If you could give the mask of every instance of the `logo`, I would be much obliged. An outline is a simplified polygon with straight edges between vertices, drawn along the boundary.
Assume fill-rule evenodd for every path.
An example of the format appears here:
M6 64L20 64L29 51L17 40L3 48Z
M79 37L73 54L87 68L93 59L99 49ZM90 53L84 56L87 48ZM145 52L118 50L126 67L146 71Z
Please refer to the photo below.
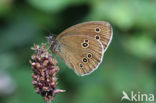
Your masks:
M122 91L123 97L122 96L121 101L128 100L128 101L137 102L146 101L153 102L155 98L154 99L154 94L146 94L139 92L141 91L136 92L132 91L131 92L129 96L125 91Z

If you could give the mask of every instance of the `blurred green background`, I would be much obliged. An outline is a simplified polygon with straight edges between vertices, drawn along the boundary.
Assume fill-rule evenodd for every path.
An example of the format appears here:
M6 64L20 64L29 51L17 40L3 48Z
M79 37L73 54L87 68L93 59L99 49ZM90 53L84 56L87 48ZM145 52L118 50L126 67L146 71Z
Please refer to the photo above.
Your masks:
M113 40L105 54L104 59L98 70L89 75L82 77L77 76L74 72L67 67L61 59L57 58L60 69L58 76L58 88L67 90L65 91L67 92L58 94L52 103L121 103L122 91L126 92L130 95L131 91L151 94L156 94L156 0L0 0L0 103L44 103L41 96L35 93L31 80L31 66L28 62L33 52L30 48L34 44L40 44L45 41L45 36L47 36L51 33L58 34L65 29L72 25L86 21L108 21L113 27ZM124 103L132 103L125 100ZM147 103L145 102L138 102L141 103Z

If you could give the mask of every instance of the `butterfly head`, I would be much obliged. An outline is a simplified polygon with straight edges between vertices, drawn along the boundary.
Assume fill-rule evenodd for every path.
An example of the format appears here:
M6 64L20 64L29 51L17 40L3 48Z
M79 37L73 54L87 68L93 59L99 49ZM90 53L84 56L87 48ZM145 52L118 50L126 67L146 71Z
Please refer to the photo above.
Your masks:
M51 36L46 37L47 41L51 51L54 52L54 53L58 51L58 47L56 37L53 33Z

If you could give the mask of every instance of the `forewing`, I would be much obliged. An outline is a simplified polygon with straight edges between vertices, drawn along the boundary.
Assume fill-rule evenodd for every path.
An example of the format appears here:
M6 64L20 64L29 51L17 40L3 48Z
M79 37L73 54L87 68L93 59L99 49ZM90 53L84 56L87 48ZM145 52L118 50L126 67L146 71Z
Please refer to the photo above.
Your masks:
M100 41L102 44L104 48L104 50L106 50L110 43L112 39L113 33L111 25L107 22L101 21L94 21L90 22L86 22L78 24L68 28L58 35L57 39L59 39L65 36L70 35L85 35L96 39Z

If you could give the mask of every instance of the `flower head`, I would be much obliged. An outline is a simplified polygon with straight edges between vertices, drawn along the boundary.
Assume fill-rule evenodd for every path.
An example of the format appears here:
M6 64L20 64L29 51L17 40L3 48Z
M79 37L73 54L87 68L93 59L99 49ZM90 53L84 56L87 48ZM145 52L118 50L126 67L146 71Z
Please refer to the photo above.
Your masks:
M36 45L33 46L35 47L31 48L36 52L32 55L30 63L32 68L33 73L32 74L32 83L34 86L35 91L42 96L45 101L48 102L52 100L53 100L54 96L58 93L60 92L64 92L64 90L56 89L57 80L56 75L56 74L59 70L59 67L55 64L57 64L57 61L56 60L52 58L52 54L49 54L48 50L46 48L45 44L40 45L42 46Z

